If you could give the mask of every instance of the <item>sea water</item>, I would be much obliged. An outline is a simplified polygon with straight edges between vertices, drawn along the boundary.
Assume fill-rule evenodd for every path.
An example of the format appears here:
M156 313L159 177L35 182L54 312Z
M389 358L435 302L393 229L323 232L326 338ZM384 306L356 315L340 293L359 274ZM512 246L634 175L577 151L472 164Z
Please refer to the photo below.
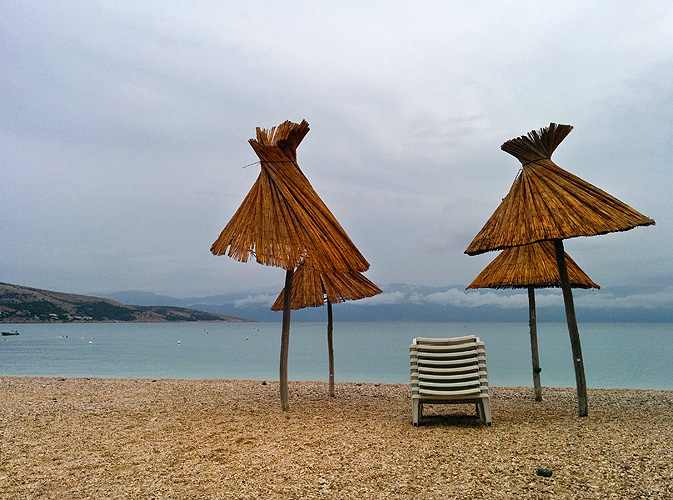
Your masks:
M0 344L0 375L85 377L278 380L281 323L159 323L23 324L3 325L2 330L18 329L20 336L2 337ZM409 383L408 347L414 337L451 337L475 334L485 343L490 382L491 386L532 386L532 367L528 323L424 323L334 322L335 377L337 382ZM632 323L587 323L579 325L588 387L601 388L673 389L673 323L636 324ZM289 363L289 380L328 381L328 360L325 323L298 323L291 324ZM565 323L539 323L538 331L542 386L557 387L575 387L575 379L568 331Z

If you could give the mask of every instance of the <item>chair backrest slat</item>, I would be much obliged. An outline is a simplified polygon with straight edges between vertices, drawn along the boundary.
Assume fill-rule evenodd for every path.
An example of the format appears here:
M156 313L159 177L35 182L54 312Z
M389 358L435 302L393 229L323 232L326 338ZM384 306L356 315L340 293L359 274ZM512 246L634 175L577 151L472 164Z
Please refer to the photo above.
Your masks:
M485 347L478 337L472 335L455 338L415 338L409 347L410 361L410 375L412 402L412 424L417 425L422 413L423 403L476 403L478 415L489 426L491 422L490 403Z
M412 392L417 392L421 394L444 395L462 395L473 393L488 392L488 377L486 364L484 344L474 335L454 338L416 338L410 348L410 364L412 387Z

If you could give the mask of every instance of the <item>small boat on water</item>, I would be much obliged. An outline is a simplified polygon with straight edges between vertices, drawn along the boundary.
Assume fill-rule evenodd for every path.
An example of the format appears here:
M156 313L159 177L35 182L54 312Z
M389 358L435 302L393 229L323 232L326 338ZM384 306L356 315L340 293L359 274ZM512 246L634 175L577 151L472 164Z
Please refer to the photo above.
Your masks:
M2 336L8 336L15 335L19 335L19 332L16 330L11 330L9 331L3 331L1 332Z

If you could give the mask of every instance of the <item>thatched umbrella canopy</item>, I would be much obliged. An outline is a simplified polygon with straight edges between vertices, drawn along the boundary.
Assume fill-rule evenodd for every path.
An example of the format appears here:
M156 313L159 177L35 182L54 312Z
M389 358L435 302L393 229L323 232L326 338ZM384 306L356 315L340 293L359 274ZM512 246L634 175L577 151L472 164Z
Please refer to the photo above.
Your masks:
M580 236L590 236L633 229L638 226L651 225L655 222L604 191L559 167L551 159L552 153L573 128L569 125L558 125L551 122L550 126L504 143L500 149L518 158L523 166L507 195L465 251L469 255L475 255L490 251L547 240L559 240Z
M351 300L357 300L373 296L383 291L360 272L349 271L319 272L304 265L300 265L295 271L291 293L291 309L301 309L307 307L319 307L324 305L326 300L332 303L339 303ZM285 294L283 289L270 309L277 311L282 309Z
M319 272L302 265L300 265L294 274L291 293L291 309L301 309L307 307L321 307L327 301L328 320L327 333L329 368L329 396L334 397L334 363L332 303L344 302L348 300L357 300L372 296L382 292L381 289L359 272L351 271ZM286 291L283 289L272 306L272 310L282 310Z
M504 289L509 288L527 288L531 286L538 288L551 288L560 286L560 278L556 262L554 246L552 242L547 241L534 244L508 248L504 250L479 274L467 288L469 289L484 288ZM601 288L565 253L569 282L573 288Z
M328 271L345 270L367 271L369 265L306 178L296 160L296 149L310 129L305 120L298 124L287 121L269 130L257 128L257 138L249 141L260 160L261 172L242 204L211 247L211 252L216 255L226 255L245 263L252 254L259 264L281 267L288 270L296 268L301 262L315 269Z
M569 125L558 125L551 122L550 126L506 142L501 146L502 150L511 154L521 161L522 167L508 194L465 251L469 255L549 240L554 242L556 259L563 291L574 362L578 394L578 412L581 417L588 414L583 363L571 289L568 280L562 240L571 237L595 235L628 230L638 226L653 225L654 221L598 188L557 166L551 159L552 153L573 128Z
M502 251L473 281L467 289L486 288L502 289L507 288L527 288L529 301L529 324L535 401L542 401L542 395L536 321L535 288L561 287L561 283L555 256L555 251L553 243L548 241L508 248ZM570 285L574 288L600 288L566 253L565 257Z
M261 170L259 176L237 211L210 248L214 255L226 255L245 263L251 255L261 264L286 268L285 288L291 291L293 271L301 262L323 271L352 270L365 272L369 265L303 174L297 163L296 149L309 131L309 124L305 120L298 124L287 121L269 130L257 128L256 138L248 141L260 160ZM287 375L287 359L289 344L290 304L289 295L284 308L281 344L280 381L281 406L285 410L289 409Z

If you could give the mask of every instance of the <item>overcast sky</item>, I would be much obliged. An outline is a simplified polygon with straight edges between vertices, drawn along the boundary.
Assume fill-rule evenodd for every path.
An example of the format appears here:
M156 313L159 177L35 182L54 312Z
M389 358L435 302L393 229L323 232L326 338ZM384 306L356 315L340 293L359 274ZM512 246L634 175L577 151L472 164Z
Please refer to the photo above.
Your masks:
M280 290L285 276L280 269L213 256L208 250L258 177L260 165L243 166L258 160L248 143L258 126L268 128L287 120L309 122L311 130L297 150L300 167L372 267L366 274L377 284L467 285L497 254L470 257L462 253L509 190L521 163L499 149L502 142L555 122L576 127L555 152L553 161L656 220L657 225L621 233L566 241L566 251L599 285L673 284L671 215L673 211L673 3L660 1L468 2L363 2L137 1L129 2L4 0L0 5L0 281L67 292L88 293L140 290L181 297L241 291Z

